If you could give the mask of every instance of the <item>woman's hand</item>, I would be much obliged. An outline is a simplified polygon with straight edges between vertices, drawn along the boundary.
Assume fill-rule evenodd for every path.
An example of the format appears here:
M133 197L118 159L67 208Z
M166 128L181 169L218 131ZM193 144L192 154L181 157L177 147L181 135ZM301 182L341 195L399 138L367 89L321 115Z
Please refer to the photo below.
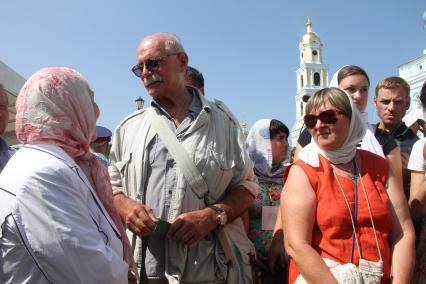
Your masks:
M283 234L282 230L278 230L273 236L272 241L269 251L269 257L268 262L269 266L269 270L274 274L277 272L276 269L278 267L281 269L285 270L288 264L288 256L285 250L284 245L284 241Z

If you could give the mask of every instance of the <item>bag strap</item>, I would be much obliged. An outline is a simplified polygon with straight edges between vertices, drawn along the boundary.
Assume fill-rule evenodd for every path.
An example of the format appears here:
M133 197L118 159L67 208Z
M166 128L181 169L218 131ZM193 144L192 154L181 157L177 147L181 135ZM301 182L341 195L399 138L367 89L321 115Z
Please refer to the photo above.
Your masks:
M151 107L146 110L147 119L150 121L153 128L157 133L160 138L165 145L169 152L173 157L192 190L196 194L198 198L203 199L208 192L208 187L204 179L189 156L187 152L171 130L170 127L158 113L155 109ZM222 228L220 228L215 232L224 252L228 265L232 265L233 255L231 250L231 246Z
M208 187L205 181L195 166L193 161L190 158L187 152L171 130L170 127L158 113L155 109L151 107L146 110L146 115L152 126L159 136L165 145L169 152L173 157L176 161L180 170L185 177L191 188L198 198L203 199L208 192Z

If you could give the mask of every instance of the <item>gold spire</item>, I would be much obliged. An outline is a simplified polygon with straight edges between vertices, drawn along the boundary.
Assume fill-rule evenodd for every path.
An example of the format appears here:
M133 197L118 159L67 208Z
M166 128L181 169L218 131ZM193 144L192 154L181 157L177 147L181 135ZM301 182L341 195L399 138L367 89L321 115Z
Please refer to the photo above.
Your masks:
M312 28L313 26L312 22L310 18L308 18L306 25L307 32L301 37L300 42L300 43L304 45L316 42L321 42L321 41L318 35L315 32L314 33Z

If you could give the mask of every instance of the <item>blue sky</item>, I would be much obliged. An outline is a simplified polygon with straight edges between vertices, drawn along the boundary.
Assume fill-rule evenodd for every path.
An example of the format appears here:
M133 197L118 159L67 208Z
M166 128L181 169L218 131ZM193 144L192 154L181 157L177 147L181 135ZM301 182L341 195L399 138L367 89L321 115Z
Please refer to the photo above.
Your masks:
M189 56L189 63L200 70L205 76L207 97L222 100L230 107L240 121L247 121L249 125L262 118L275 118L281 120L291 129L295 119L295 97L296 89L295 72L299 65L298 39L306 32L305 24L309 16L312 20L314 30L321 37L324 53L324 63L329 64L329 78L342 65L355 64L365 68L371 78L370 96L368 110L372 122L377 120L372 101L375 84L386 76L398 74L398 66L421 55L426 47L426 33L423 29L422 15L426 9L426 2L422 0L399 1L393 0L359 0L355 1L319 0L278 1L240 0L157 0L150 1L74 0L40 0L34 1L2 0L0 6L0 60L26 78L39 69L48 66L67 66L76 69L86 77L95 93L95 99L102 110L98 124L114 129L124 117L135 109L134 101L139 95L149 103L150 99L140 81L129 70L136 62L136 48L143 36L157 32L171 32L180 37Z

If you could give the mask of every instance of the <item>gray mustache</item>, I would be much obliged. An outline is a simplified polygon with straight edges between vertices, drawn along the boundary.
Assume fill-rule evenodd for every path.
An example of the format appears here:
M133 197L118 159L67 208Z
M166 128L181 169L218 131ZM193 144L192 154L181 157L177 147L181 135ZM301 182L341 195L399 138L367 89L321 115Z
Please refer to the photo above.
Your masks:
M152 83L158 82L162 82L163 80L161 76L157 74L154 74L150 76L143 79L143 84L144 82L145 87Z

